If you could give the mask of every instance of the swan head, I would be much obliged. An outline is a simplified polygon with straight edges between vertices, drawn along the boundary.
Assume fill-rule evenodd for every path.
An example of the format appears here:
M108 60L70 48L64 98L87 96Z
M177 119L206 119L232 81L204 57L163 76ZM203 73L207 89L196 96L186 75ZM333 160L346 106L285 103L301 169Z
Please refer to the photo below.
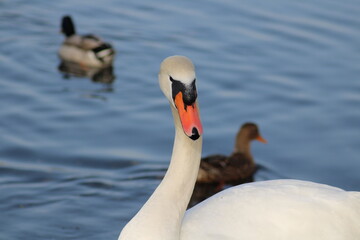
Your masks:
M182 56L172 56L167 58L161 63L159 75L159 81L160 87L172 107L177 111L184 133L193 140L197 140L202 134L202 126L199 113L197 101L196 78L194 65L189 58Z

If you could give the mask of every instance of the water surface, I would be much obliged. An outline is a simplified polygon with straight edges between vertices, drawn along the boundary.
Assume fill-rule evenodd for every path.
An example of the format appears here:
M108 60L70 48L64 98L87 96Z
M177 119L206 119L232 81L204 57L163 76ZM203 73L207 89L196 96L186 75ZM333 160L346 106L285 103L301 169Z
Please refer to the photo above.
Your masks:
M360 94L360 33L359 2L353 0L340 1L330 0L300 1L217 1L126 1L105 0L100 3L84 1L34 1L15 0L0 2L0 69L1 73L0 88L0 205L0 239L47 239L116 239L121 229L150 195L165 173L171 153L174 130L169 107L158 86L157 75L160 62L166 57L175 54L186 55L193 60L197 68L198 89L204 132L203 156L215 153L227 154L232 151L235 134L242 123L250 120L259 124L262 135L269 141L267 145L254 143L252 149L256 160L262 167L255 176L256 180L287 178L303 179L329 184L349 190L360 190L360 140ZM64 78L58 70L59 61L56 52L63 39L59 32L60 19L65 14L72 14L80 33L97 33L114 45L118 53L113 69L116 80L111 84L103 84L84 78Z

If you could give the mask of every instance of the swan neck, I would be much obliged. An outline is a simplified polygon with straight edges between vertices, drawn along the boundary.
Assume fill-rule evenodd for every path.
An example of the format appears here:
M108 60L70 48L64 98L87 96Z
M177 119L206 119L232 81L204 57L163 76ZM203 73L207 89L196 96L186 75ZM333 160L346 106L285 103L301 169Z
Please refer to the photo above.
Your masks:
M192 194L197 177L201 158L202 144L202 137L194 141L187 136L185 134L182 128L180 120L178 114L176 110L172 108L173 117L174 117L175 132L175 136L172 156L169 168L164 178L164 185L170 184L166 187L169 187L174 195L174 202L177 202L178 209L183 215L185 212Z
M161 239L174 240L178 240L180 236L181 223L194 188L199 168L201 156L202 144L202 137L194 141L187 137L182 129L180 120L177 112L172 106L172 110L175 126L175 136L172 156L169 167L163 179L149 199L135 216L125 227L120 235L119 240L132 240L138 239L157 240Z

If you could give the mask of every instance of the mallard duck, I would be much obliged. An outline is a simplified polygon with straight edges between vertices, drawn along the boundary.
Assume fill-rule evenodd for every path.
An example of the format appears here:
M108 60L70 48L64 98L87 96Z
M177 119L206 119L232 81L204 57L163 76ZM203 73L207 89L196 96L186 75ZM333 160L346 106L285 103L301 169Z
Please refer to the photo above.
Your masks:
M83 66L94 67L103 67L111 65L113 61L115 55L115 51L110 44L103 41L97 36L90 34L84 35L80 35L76 34L75 26L70 16L64 16L62 19L62 24L61 26L62 32L65 36L65 39L59 50L59 55L62 60L77 63Z
M232 184L234 185L252 181L252 177L256 169L256 165L250 150L250 144L253 139L265 143L268 142L261 136L257 125L249 122L242 125L236 136L235 147L234 152L230 156L220 155L213 155L206 157L201 160L200 167L197 179L197 183L211 183Z
M123 240L197 240L241 239L254 240L264 239L271 240L288 239L301 240L305 239L328 240L351 240L358 239L360 235L360 192L348 192L338 188L306 181L292 180L274 180L243 184L224 190L187 211L186 210L197 176L201 158L203 130L200 119L195 82L195 69L190 59L182 56L173 56L164 60L160 67L159 78L160 86L170 105L174 120L175 130L174 145L169 167L163 179L157 188L138 212L123 228L118 239ZM157 135L148 137L156 139Z

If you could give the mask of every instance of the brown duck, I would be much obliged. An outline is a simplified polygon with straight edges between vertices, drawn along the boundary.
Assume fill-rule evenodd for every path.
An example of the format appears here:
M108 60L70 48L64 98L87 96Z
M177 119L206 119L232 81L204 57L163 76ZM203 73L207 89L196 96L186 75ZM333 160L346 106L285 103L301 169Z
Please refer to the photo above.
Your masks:
M236 185L253 181L253 175L256 170L256 165L250 151L250 142L253 140L257 140L264 143L268 142L260 135L257 125L253 123L244 123L237 134L236 139L234 152L230 156L220 155L213 155L206 157L201 160L200 167L193 193L187 208L189 208L210 197L218 192L223 190L225 184L232 185Z
M264 143L268 143L260 134L257 125L253 123L244 123L240 129L236 137L235 147L234 151L230 156L220 155L213 155L203 158L201 161L200 167L197 179L197 183L211 183L230 184L234 185L252 181L252 177L256 169L256 165L252 156L250 149L250 144L252 140L257 140Z

